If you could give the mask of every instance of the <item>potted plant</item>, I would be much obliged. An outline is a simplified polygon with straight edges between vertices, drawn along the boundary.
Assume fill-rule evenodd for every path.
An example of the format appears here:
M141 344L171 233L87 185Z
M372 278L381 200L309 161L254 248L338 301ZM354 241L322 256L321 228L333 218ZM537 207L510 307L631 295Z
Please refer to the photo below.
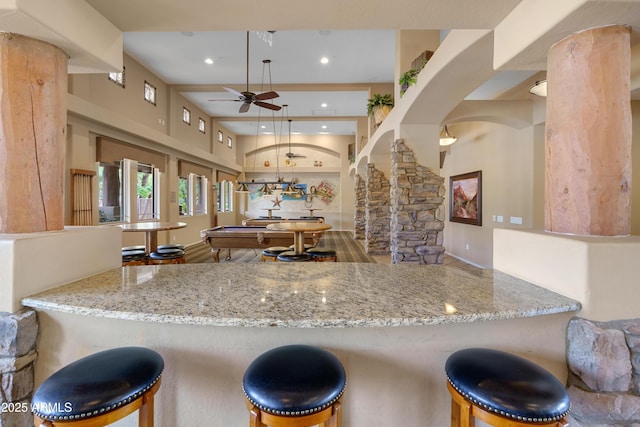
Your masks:
M373 115L375 122L375 126L379 126L384 119L389 113L394 106L394 102L393 98L391 94L374 94L372 98L368 99L367 108L367 112L369 116Z
M399 80L399 83L401 87L401 91L400 92L402 96L409 87L417 82L417 77L420 71L415 69L411 69L404 73L403 73Z

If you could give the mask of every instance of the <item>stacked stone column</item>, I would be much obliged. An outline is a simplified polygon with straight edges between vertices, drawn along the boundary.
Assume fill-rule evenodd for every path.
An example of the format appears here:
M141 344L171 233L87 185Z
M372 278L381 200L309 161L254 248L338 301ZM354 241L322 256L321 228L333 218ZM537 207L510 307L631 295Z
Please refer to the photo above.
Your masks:
M366 187L365 232L365 250L368 255L383 255L389 253L390 239L390 186L389 181L381 171L375 168L375 164L369 163L367 169Z
M355 192L354 235L354 239L364 240L366 233L366 195L367 189L366 182L359 174L355 174Z
M444 216L442 207L445 193L444 178L430 169L416 163L413 151L401 140L397 140L392 147L392 157L390 181L391 185L391 244L392 264L404 262L423 264L441 264L443 260L445 249L443 245Z
M34 384L34 363L37 357L35 348L38 331L38 327L35 310L23 310L17 313L0 313L0 401L2 408L0 415L0 427L33 426L33 417L30 410L31 400Z

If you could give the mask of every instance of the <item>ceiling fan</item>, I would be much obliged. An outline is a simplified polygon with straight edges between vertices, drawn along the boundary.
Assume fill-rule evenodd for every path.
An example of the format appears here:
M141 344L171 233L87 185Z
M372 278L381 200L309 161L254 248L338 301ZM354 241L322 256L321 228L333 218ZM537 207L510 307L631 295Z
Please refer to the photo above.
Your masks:
M269 91L257 94L249 91L249 31L246 31L246 90L241 92L232 88L224 87L226 91L236 96L239 99L229 100L231 99L209 100L210 101L229 101L242 102L242 105L240 106L239 113L243 113L248 112L252 103L260 107L276 111L280 111L281 107L273 103L263 102L265 101L278 98L279 94L274 91ZM267 59L262 61L264 65L268 65L271 61Z
M288 119L289 125L289 135L288 148L289 146L288 152L284 154L288 159L299 158L306 158L306 156L302 155L294 154L291 150L291 119Z

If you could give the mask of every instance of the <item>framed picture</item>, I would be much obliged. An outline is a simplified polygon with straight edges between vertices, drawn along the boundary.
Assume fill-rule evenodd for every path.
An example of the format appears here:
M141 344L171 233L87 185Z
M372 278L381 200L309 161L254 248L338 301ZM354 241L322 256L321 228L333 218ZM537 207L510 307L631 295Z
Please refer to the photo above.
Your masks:
M232 148L232 139L231 137L227 137L227 146L230 148Z
M218 133L218 142L223 143L223 132L219 130Z
M481 170L467 173L450 177L450 204L449 208L450 216L449 221L456 222L480 226L482 225L482 175Z

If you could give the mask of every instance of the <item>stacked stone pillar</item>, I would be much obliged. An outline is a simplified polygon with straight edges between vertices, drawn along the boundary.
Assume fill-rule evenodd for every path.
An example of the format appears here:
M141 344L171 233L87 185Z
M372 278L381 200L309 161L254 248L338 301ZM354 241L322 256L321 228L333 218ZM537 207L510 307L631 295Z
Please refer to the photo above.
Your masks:
M364 240L366 233L366 196L367 190L366 181L358 174L356 174L354 186L355 190L354 229L354 238L360 240Z
M390 182L391 186L391 245L392 263L442 264L445 251L443 244L444 217L443 208L445 190L444 183L444 178L427 167L417 164L413 151L407 147L403 140L396 140L392 147L392 157Z
M38 327L35 310L23 310L17 313L0 313L0 401L2 408L0 415L0 427L10 427L33 426L33 417L30 409L34 383L34 365L37 355L35 348L38 331Z
M364 247L367 254L372 255L384 255L389 253L390 241L390 185L389 181L381 171L375 168L375 164L371 163L367 165L365 222L366 222Z

